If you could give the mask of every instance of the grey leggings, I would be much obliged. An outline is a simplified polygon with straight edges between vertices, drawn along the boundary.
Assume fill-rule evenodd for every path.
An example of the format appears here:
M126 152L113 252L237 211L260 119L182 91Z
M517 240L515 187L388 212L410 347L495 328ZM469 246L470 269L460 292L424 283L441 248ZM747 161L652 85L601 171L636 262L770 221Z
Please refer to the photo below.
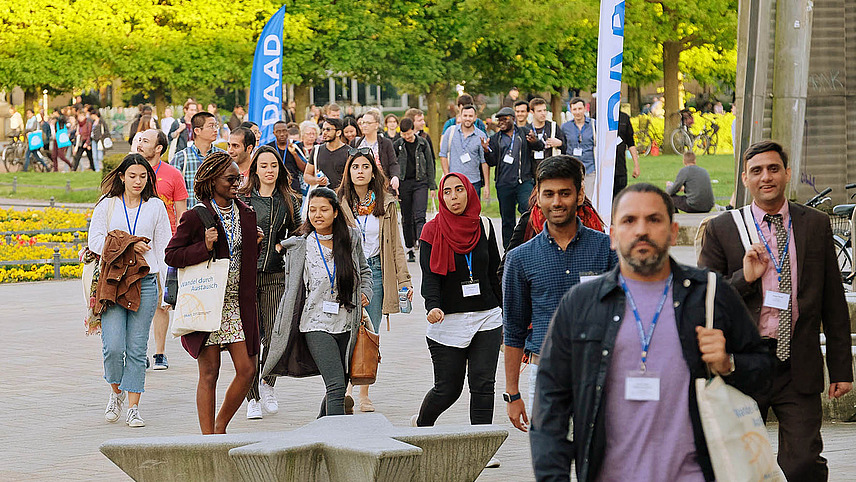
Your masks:
M349 332L333 334L321 331L305 332L305 338L310 352L323 378L326 388L326 394L321 404L319 418L328 415L345 415L344 403L346 386L348 379L347 368L345 359L350 336Z

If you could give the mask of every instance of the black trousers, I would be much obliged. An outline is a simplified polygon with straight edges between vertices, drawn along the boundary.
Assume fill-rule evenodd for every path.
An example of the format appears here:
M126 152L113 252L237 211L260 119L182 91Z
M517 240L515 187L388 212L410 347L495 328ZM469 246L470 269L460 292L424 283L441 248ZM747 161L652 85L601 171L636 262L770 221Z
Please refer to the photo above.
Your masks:
M502 327L490 330L477 332L467 348L452 347L427 339L434 370L434 386L426 395L421 406L417 420L417 426L433 426L440 415L454 404L462 393L465 375L467 375L470 394L470 424L491 424L493 414L495 380L499 350L502 334Z
M89 160L91 170L95 171L92 149L80 146L74 156L73 162L72 171L76 171L77 170L83 153L85 152Z
M765 422L771 408L779 421L777 460L788 481L811 482L825 482L828 478L827 460L820 455L823 447L821 435L822 415L821 394L805 394L797 392L792 382L790 362L781 362L776 358L772 389L766 395L756 397L762 417ZM775 348L770 352L775 353Z
M427 181L419 181L408 179L401 181L399 187L400 202L402 218L402 225L404 241L407 248L413 248L420 237L423 228L426 222L426 218L428 195L428 185Z
M259 377L262 369L267 359L277 309L285 289L285 277L284 272L259 272L257 276L257 292L258 310L262 347L262 353L259 359L259 367L256 371L256 375L247 395L247 400L260 400L259 383ZM270 387L275 386L276 376L270 375L263 378Z

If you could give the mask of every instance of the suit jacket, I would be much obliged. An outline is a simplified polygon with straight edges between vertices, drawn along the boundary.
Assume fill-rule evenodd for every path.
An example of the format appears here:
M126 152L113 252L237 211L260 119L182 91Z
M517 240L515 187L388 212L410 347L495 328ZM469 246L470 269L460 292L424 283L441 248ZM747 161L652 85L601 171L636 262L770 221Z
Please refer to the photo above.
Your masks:
M239 303L241 320L245 338L246 348L249 356L257 356L260 350L260 340L257 307L257 287L256 283L259 246L257 242L257 230L256 213L248 205L236 199L242 238L241 251L241 262L239 282ZM191 207L183 214L174 234L165 251L165 260L168 265L177 268L182 268L206 261L212 256L205 244L205 230L202 220ZM211 200L201 200L214 219L218 235L213 247L214 256L218 259L228 259L230 255L225 230L213 208ZM182 344L185 349L194 359L198 357L210 333L206 332L193 332L182 337Z
M797 253L799 318L793 321L793 332L791 340L791 372L795 387L802 394L820 393L824 387L822 364L823 360L819 339L821 322L826 336L827 365L831 382L851 382L853 378L849 312L845 299L841 277L833 247L832 234L828 216L820 211L789 201L789 211L792 219L793 239ZM720 273L739 291L757 325L764 296L760 279L748 284L743 275L743 258L745 252L731 214L726 212L710 220L706 226L698 264ZM753 225L746 229L756 229Z

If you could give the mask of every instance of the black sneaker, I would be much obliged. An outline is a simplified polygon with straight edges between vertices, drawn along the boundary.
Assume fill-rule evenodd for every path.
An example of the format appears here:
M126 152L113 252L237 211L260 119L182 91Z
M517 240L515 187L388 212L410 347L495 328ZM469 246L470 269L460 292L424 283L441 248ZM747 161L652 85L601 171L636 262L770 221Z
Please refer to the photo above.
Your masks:
M154 361L154 365L153 370L166 370L169 366L167 358L164 354L155 354L153 357Z
M415 254L413 250L409 250L408 252L407 259L408 262L414 262L416 261L415 256Z

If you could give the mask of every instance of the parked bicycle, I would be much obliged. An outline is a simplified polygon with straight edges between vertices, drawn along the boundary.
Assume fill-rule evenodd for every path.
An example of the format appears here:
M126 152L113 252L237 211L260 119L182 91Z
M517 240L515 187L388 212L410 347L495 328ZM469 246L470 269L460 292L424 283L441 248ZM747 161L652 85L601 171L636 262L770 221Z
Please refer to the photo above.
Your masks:
M707 119L703 117L707 122L699 134L693 134L690 128L694 123L694 119L690 110L684 109L679 112L681 119L681 126L673 131L670 136L671 144L676 153L683 154L691 151L698 155L703 154L715 155L718 142L718 132L720 128L716 122Z
M853 266L852 234L854 230L853 215L856 204L835 204L830 215L830 220L833 237L834 250L842 277L842 281L850 290L856 275ZM833 189L827 188L804 204L810 207L816 207L830 200L827 195ZM856 183L845 184L845 190L856 189ZM849 196L851 200L856 197L856 193Z
M638 127L634 132L635 144L637 152L640 156L645 156L649 155L652 149L653 141L651 136L648 130L650 123L649 117L644 115L639 117L639 122Z

